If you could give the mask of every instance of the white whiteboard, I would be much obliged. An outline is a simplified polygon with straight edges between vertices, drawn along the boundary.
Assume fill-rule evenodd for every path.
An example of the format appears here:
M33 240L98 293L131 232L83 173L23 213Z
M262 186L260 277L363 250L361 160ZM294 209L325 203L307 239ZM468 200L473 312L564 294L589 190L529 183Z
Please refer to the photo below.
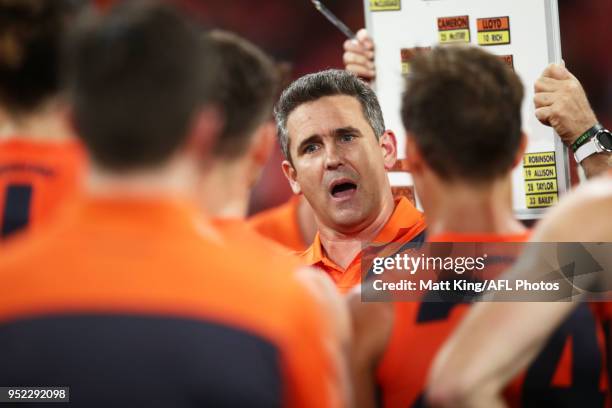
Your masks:
M502 56L512 56L512 65L525 86L525 96L522 108L523 128L528 137L527 153L522 164L513 171L513 204L516 216L521 219L539 218L547 207L557 202L559 196L567 191L569 184L569 168L566 149L552 129L543 125L535 118L534 95L533 85L548 64L561 61L560 39L557 0L364 0L366 21L366 28L376 44L375 58L377 75L375 87L383 111L387 128L393 130L397 134L399 158L403 158L405 150L405 135L400 116L401 92L405 86L402 70L408 67L402 64L402 49L437 46L442 40L468 43L475 45L485 42L494 43L481 46L491 53ZM401 179L394 175L391 181Z

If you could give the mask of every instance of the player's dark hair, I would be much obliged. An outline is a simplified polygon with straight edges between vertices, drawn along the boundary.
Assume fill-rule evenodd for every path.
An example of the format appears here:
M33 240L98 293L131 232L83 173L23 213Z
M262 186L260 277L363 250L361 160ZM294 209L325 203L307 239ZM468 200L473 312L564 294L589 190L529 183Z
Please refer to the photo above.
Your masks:
M57 95L60 90L61 43L67 27L83 5L85 1L71 0L0 0L0 104L12 114L26 114L34 111L51 98Z
M71 37L67 47L67 67L69 87L73 101L76 128L96 163L108 169L125 170L158 166L167 160L184 142L195 114L210 100L212 78L216 75L217 63L209 42L170 5L149 1L126 1L115 6L104 15L91 15L84 19Z
M293 82L282 94L275 107L275 113L278 130L278 135L282 151L287 159L291 161L289 149L289 137L287 127L287 120L290 113L302 104L314 101L326 96L345 95L354 97L360 102L364 116L372 128L376 137L379 138L385 131L383 115L376 95L369 85L354 75L344 70L332 69L306 75Z
M214 100L223 110L225 114L225 124L221 135L215 146L215 156L231 159L236 158L245 153L250 141L250 137L257 128L265 121L271 119L273 104L279 88L279 76L277 68L273 61L259 48L247 40L232 33L218 30L208 33L223 67L220 71L215 81L216 90Z
M403 95L401 115L404 127L414 138L424 158L434 171L446 179L464 179L477 182L488 181L505 174L511 169L520 144L521 132L521 104L523 96L523 87L519 78L510 67L498 57L475 47L445 46L435 48L429 52L419 53L411 62L411 71L407 77L405 91Z

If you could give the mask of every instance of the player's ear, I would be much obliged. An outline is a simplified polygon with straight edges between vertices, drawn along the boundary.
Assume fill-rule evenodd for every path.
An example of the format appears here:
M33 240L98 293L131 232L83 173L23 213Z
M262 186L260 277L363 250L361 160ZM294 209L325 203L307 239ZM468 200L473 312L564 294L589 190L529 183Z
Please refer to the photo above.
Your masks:
M253 161L258 165L263 166L267 163L275 145L276 137L276 124L272 121L268 121L259 126L259 127L256 131L252 141L251 150Z
M194 115L188 133L185 144L187 150L199 157L205 156L209 154L218 139L223 127L223 116L218 108L209 106L202 109Z
M297 175L296 171L293 166L287 159L282 162L282 169L285 176L289 182L291 188L294 194L301 194L301 188L299 183L297 180Z
M67 104L62 104L59 110L59 116L61 119L63 126L73 135L77 135L77 130L76 121L73 108L69 104L65 103Z
M247 166L247 172L246 176L248 185L253 186L257 183L267 163L275 145L276 131L276 125L271 121L267 121L259 126L254 133L246 156L248 161Z
M384 166L387 171L391 170L397 160L397 142L396 137L392 131L387 130L379 137L379 145L382 149Z
M520 140L519 146L516 152L512 167L514 168L521 163L527 147L528 141L528 139L526 135L523 131L521 131Z
M417 174L422 172L424 168L425 164L421 153L418 147L412 134L409 131L406 136L406 161L409 173L415 173Z

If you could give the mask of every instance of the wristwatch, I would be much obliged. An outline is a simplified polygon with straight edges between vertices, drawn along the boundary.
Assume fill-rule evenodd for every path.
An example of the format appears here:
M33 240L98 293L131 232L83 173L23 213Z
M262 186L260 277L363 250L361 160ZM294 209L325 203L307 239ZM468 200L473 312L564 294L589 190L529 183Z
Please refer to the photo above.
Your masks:
M572 152L576 152L579 148L589 141L599 130L603 129L603 125L597 123L587 130L581 135L571 144Z
M591 137L577 148L574 153L576 161L579 163L588 157L594 154L604 152L612 152L612 132L604 128L600 125L596 125L584 134L592 133Z

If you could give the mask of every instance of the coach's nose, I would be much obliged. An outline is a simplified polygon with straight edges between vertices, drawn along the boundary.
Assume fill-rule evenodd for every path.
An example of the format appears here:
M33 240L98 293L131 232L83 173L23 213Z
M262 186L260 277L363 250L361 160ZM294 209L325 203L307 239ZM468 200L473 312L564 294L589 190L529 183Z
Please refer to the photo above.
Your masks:
M328 144L325 148L325 165L326 169L331 170L335 169L343 165L343 159L338 148L333 144Z

